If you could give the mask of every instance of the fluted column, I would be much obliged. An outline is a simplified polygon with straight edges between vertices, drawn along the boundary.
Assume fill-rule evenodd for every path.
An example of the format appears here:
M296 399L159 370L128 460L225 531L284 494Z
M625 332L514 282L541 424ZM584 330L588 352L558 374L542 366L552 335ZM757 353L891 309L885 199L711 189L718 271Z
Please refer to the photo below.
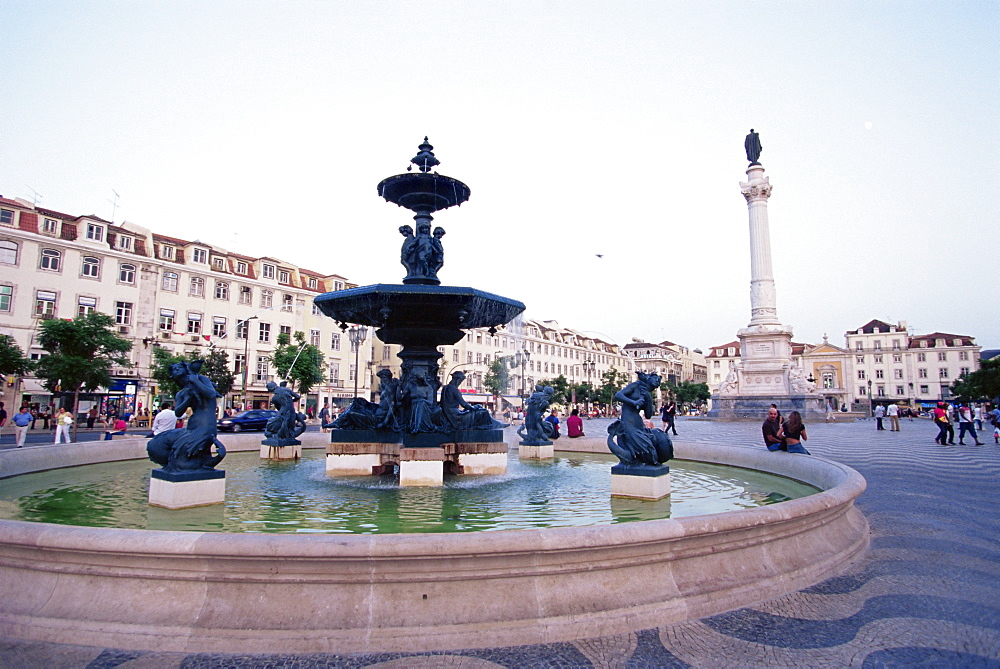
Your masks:
M771 194L771 187L768 177L764 176L764 167L758 163L750 166L747 171L749 182L740 182L741 191L748 203L750 236L751 270L751 284L750 288L752 317L748 327L780 325L776 309L776 294L772 268L767 207L767 201Z

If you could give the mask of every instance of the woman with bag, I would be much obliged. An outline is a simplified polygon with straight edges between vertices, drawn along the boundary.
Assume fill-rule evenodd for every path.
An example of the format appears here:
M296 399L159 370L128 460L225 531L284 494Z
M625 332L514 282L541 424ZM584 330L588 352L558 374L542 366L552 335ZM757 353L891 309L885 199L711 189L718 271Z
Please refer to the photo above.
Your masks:
M66 411L66 409L61 407L58 411L55 417L55 424L56 424L54 445L60 444L60 437L62 437L67 444L71 442L69 429L73 422L73 417L71 413Z
M935 437L935 442L941 445L948 445L949 441L949 433L951 438L950 443L954 445L954 431L951 425L944 402L939 402L937 406L933 411L933 419L939 430L939 434Z

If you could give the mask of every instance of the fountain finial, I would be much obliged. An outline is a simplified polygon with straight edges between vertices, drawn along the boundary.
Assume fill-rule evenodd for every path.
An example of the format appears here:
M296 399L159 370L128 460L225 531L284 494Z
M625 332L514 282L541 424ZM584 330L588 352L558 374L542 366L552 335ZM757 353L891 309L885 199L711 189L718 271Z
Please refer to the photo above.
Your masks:
M421 172L426 173L441 163L434 155L433 150L433 146L429 144L427 135L425 137L423 143L418 146L419 152L410 162L418 166Z

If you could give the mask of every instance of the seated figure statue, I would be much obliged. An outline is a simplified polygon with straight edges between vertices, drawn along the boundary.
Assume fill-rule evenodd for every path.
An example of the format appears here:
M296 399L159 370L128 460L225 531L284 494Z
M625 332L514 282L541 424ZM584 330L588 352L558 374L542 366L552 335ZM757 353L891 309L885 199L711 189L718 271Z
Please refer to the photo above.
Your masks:
M481 406L475 406L470 404L463 398L459 387L467 376L461 371L452 372L452 378L449 384L442 389L440 403L446 421L451 428L457 430L465 429L470 430L495 429L503 429L504 425L494 420L490 415L488 410Z
M383 369L379 371L377 375L380 379L380 403L375 403L360 397L355 397L349 408L327 427L339 429L369 430L374 429L399 430L398 419L398 409L399 381L394 379L390 370Z

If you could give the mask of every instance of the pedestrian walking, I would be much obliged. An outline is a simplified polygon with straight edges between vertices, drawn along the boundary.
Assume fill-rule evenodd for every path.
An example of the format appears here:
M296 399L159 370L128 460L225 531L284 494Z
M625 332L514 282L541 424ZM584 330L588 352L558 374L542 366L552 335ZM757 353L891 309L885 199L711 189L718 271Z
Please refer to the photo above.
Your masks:
M15 414L12 419L14 426L16 447L21 448L24 444L28 431L33 420L33 416L27 405L21 407L19 413Z
M890 431L900 432L899 407L894 402L887 407L886 414L890 420Z
M672 431L675 436L677 435L675 424L676 412L677 409L676 404L672 399L668 399L661 409L661 417L664 427L663 431L666 433Z
M55 437L54 444L59 445L61 437L65 443L72 443L69 429L73 422L73 417L72 413L66 411L65 407L60 407L55 417Z
M876 429L880 431L885 430L883 423L883 418L885 417L886 413L885 407L882 405L878 405L875 409L873 414L877 425Z
M330 413L329 404L328 400L325 401L323 406L319 412L319 416L321 428L321 432L325 433L328 432L328 428L326 426L330 421Z
M960 428L959 435L959 445L965 445L964 440L965 434L968 432L974 440L976 445L984 445L978 440L978 436L973 423L973 415L971 410L967 405L963 404L959 409L959 424Z
M935 439L935 442L941 445L948 445L950 436L950 443L954 445L954 431L944 402L939 402L937 406L933 411L933 419L935 424L939 429L939 433Z

